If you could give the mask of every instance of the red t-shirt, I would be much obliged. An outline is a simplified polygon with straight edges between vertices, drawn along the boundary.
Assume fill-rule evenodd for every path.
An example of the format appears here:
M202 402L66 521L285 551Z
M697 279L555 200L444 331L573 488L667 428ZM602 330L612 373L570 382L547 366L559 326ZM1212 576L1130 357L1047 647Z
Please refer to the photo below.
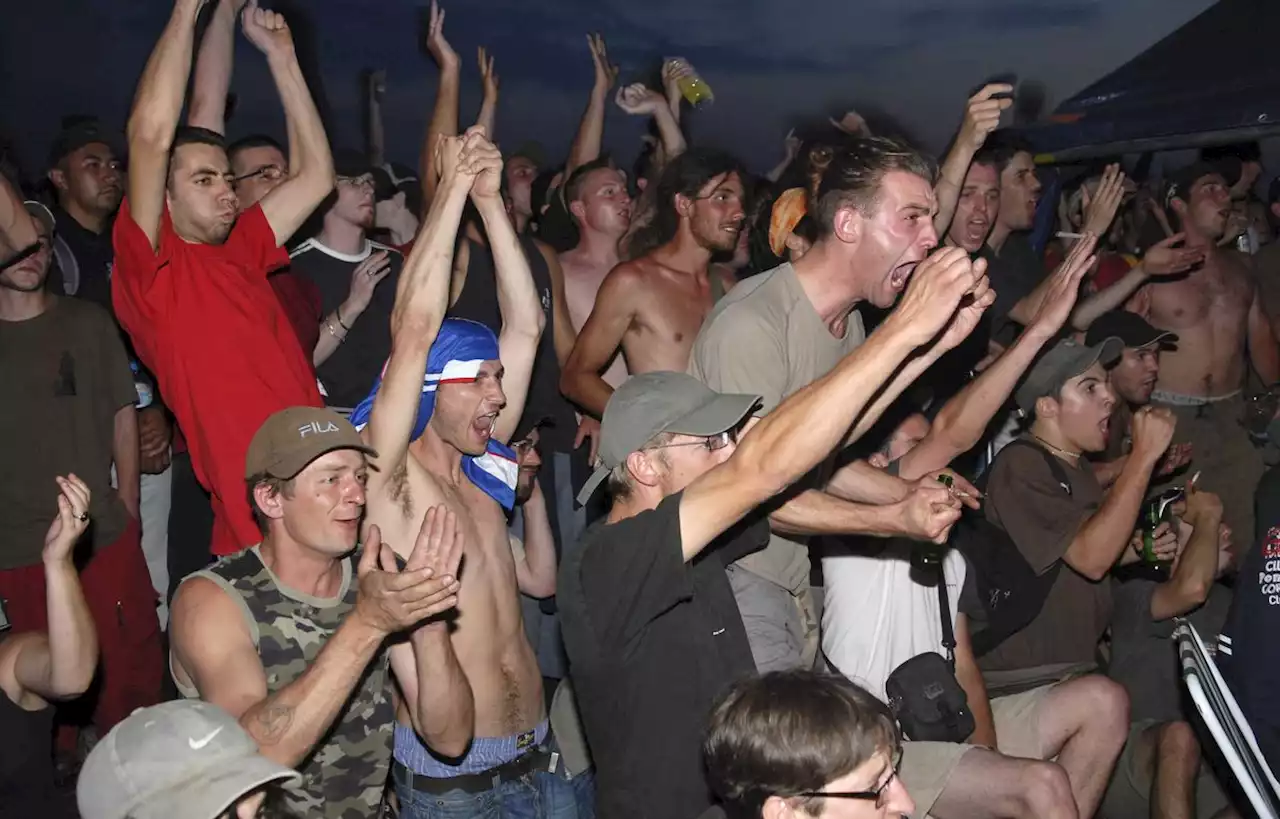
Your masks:
M268 280L297 336L303 351L314 351L320 337L321 297L319 290L314 283L288 269L270 274ZM309 362L313 362L313 354L307 356Z
M259 205L241 214L226 242L219 246L188 243L175 234L167 207L162 214L157 251L133 219L127 199L121 205L113 230L115 254L112 289L117 318L131 337L138 355L159 380L161 391L186 436L195 473L212 495L215 523L211 549L216 556L232 553L262 540L246 500L245 459L251 438L269 415L288 406L322 406L309 354L305 354L266 276L273 270L288 264L288 253L280 247Z

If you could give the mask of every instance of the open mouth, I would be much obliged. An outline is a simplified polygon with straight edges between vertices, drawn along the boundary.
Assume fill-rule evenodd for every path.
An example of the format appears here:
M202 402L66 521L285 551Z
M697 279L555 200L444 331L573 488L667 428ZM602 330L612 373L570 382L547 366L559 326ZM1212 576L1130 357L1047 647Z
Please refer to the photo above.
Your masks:
M916 267L918 266L919 262L914 261L902 264L895 268L890 277L889 282L891 289L897 292L901 292L905 287Z
M473 421L472 428L475 433L483 439L487 439L491 436L498 417L498 411L494 411L480 416Z

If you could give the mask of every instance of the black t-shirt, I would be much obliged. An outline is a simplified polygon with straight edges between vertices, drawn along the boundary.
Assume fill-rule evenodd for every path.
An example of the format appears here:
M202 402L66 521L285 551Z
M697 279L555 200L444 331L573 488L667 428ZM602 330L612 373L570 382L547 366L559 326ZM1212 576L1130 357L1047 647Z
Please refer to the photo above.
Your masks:
M69 214L56 204L51 210L55 218L56 234L53 246L54 256L62 276L64 293L97 303L114 315L111 293L111 275L114 258L112 238L112 226L109 222L102 233L96 233L82 226Z
M520 428L525 429L538 420L549 417L555 422L541 431L540 438L546 452L572 452L577 425L572 405L559 392L560 368L555 348L553 293L550 272L545 259L533 239L523 235L520 239L545 317L545 327L539 342ZM491 251L486 247L473 242L470 250L467 274L461 293L447 314L451 317L464 318L489 326L496 334L500 334L502 322L497 299L495 266Z
M291 254L291 269L313 283L321 295L321 315L329 315L348 298L354 270L374 252L387 252L391 271L376 287L369 305L357 319L344 316L343 321L351 328L345 340L317 370L329 406L348 408L354 407L367 396L390 354L391 341L390 320L403 261L403 255L394 248L368 241L362 253L351 255L332 250L313 238L302 243Z
M1275 695L1280 689L1280 583L1280 468L1272 468L1261 479L1255 495L1256 539L1237 576L1234 598L1219 640L1217 662L1256 735L1260 747L1272 770L1280 770L1280 715L1275 706Z
M1019 329L1017 323L1008 318L1008 314L1017 303L1033 292L1045 276L1043 258L1032 246L1029 233L1019 232L1010 235L1002 246L998 255L986 248L987 252L982 254L988 261L987 273L991 287L996 291L996 300L986 313L991 319L991 337L1003 346L1008 346L1016 336Z
M598 814L615 819L693 819L713 803L702 772L701 741L712 703L730 682L756 671L746 634L724 567L766 545L769 531L767 517L734 527L687 565L682 556L680 520L681 492L665 498L657 508L612 524L598 524L585 532L580 548L569 552L560 570L558 590L562 630L581 718L596 770Z

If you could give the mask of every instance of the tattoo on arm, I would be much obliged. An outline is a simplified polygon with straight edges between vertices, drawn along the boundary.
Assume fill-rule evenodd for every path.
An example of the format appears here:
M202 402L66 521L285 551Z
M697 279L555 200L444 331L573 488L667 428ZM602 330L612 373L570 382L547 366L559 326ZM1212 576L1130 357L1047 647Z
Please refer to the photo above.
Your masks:
M291 706L282 704L276 704L265 707L255 715L254 720L258 728L255 732L259 744L266 745L274 744L282 739L287 733L292 723L295 709Z

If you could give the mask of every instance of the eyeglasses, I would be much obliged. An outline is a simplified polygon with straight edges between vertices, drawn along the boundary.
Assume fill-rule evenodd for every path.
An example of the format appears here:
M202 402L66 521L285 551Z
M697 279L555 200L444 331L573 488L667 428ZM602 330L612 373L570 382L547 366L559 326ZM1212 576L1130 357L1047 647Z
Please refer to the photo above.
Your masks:
M275 181L281 179L285 174L285 170L276 165L270 164L258 168L244 175L238 177L234 177L233 182L242 182L256 177L260 177L267 181Z
M649 451L666 448L674 448L699 446L704 447L710 452L716 452L736 442L736 429L710 436L694 441L662 444L646 447L644 451Z
M355 177L337 176L335 181L339 184L343 184L355 187L367 188L371 190L375 188L375 182L371 176L365 175L366 176Z
M889 775L879 787L873 790L852 792L827 792L823 791L805 792L796 794L797 797L814 798L818 797L844 799L875 802L877 807L883 807L885 802L884 797L891 784L898 778L903 752L900 746L894 753L893 764Z

